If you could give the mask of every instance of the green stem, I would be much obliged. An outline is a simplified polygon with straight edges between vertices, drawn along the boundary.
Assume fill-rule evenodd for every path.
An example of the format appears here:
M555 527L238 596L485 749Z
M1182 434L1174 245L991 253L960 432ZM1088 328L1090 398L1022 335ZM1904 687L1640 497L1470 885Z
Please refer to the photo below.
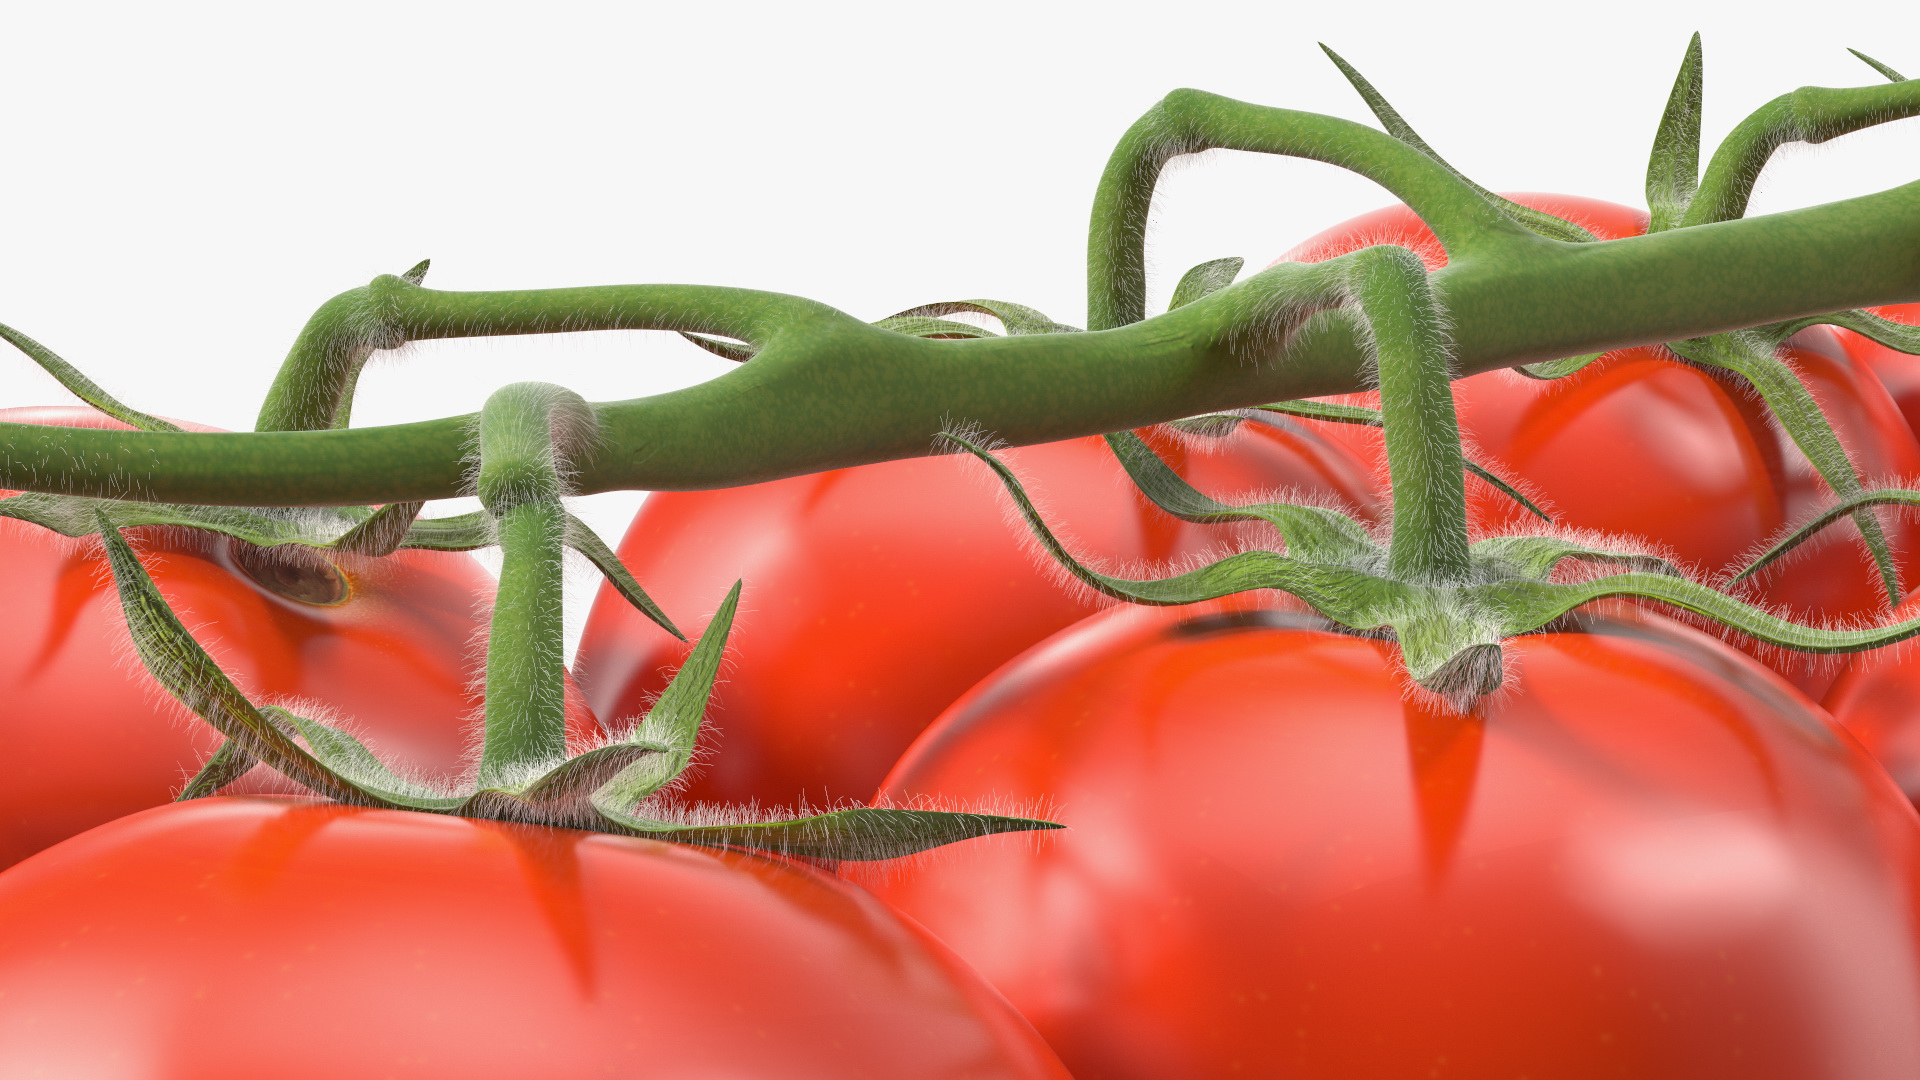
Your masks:
M1152 197L1161 171L1171 158L1221 148L1305 158L1340 166L1376 181L1420 214L1450 253L1460 257L1503 242L1511 244L1532 236L1474 190L1472 185L1420 149L1366 126L1323 115L1255 105L1195 90L1181 89L1168 94L1128 130L1109 159L1096 193L1089 242L1089 330L1104 330L1129 325L1145 318L1145 234Z
M1920 114L1920 80L1859 88L1804 87L1774 99L1742 121L1715 151L1699 187L1679 225L1684 227L1742 218L1755 184L1774 152L1785 143L1800 141L1817 144L1857 130Z
M577 395L549 384L519 383L497 390L480 414L477 493L496 523L503 562L488 642L485 705L486 729L478 777L482 789L524 782L533 766L551 764L565 758L564 662L562 608L563 546L567 522L561 477L568 455L591 437L591 408Z
M1389 577L1424 584L1464 582L1470 569L1465 503L1464 464L1447 365L1448 348L1442 316L1419 257L1405 248L1381 246L1354 253L1350 274L1354 300L1368 328L1379 379L1384 440L1392 489L1393 524L1388 561Z
M673 393L597 406L603 439L578 457L576 490L701 490L926 453L931 437L956 418L974 421L1015 446L1130 428L1190 415L1362 389L1366 356L1347 319L1300 303L1321 287L1320 270L1293 263L1271 269L1157 318L1106 332L935 341L891 333L817 303L777 294L679 285L496 293L442 293L400 284L415 337L573 330L611 323L709 331L756 342L757 357L715 380ZM1920 182L1842 203L1617 241L1574 245L1539 241L1523 250L1450 265L1431 277L1447 302L1457 375L1634 345L1672 341L1849 308L1920 300ZM0 423L0 488L207 505L350 505L446 498L463 493L469 416L385 428L230 434L100 431Z

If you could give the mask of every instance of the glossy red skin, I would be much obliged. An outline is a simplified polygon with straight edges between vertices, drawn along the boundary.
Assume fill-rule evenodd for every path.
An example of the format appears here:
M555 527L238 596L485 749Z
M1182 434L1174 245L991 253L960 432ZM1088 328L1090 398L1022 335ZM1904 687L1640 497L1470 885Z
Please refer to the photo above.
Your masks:
M161 592L233 679L258 702L290 701L321 706L306 713L342 720L387 758L407 768L439 773L460 767L469 742L467 721L478 709L476 643L483 640L493 579L466 554L405 551L383 559L343 560L352 593L344 603L322 607L288 600L261 587L231 563L224 540L180 530L140 529L131 534ZM148 677L132 647L98 540L68 540L31 524L0 519L0 687L0 742L8 762L8 781L0 791L0 867L105 821L168 801L220 740ZM89 409L0 410L0 420L124 428ZM583 735L595 722L578 706L572 722Z
M1916 803L1920 803L1920 655L1911 641L1887 649L1849 657L1821 703L1887 770L1894 780ZM1910 619L1920 615L1920 592L1911 594L1894 613L1897 618Z
M1222 617L1220 607L1104 613L1052 638L979 685L924 734L885 783L884 798L1043 805L1070 828L1043 841L995 837L943 851L876 881L871 888L953 946L1033 1021L1080 1080L1396 1077L1864 1079L1920 1075L1920 818L1872 761L1775 673L1711 638L1630 608L1592 633L1547 633L1510 640L1510 687L1469 719L1406 703L1390 644L1300 627L1301 616L1269 611Z
M1791 442L1773 428L1762 405L1742 385L1678 362L1662 350L1639 348L1617 351L1573 377L1544 382L1506 371L1486 372L1454 383L1462 431L1479 459L1542 498L1559 524L1649 540L1709 575L1741 567L1756 547L1832 502L1829 491ZM1874 370L1850 361L1839 334L1820 326L1794 337L1788 353L1867 479L1920 476L1920 444ZM1800 618L1825 621L1884 618L1886 595L1851 522L1831 526L1825 541L1765 576L1748 597ZM1302 243L1288 258L1310 261L1328 259L1369 243L1397 242L1415 249L1433 269L1445 264L1445 254L1410 210L1396 206L1357 218ZM1574 220L1607 240L1644 231L1646 213L1597 200L1526 193L1514 199ZM1487 531L1533 530L1542 524L1489 487L1470 483L1470 512ZM1920 583L1920 529L1910 516L1880 513L1906 584ZM1833 677L1833 665L1762 651L1758 652L1816 698ZM1378 458L1378 434L1351 427L1338 435L1370 460Z
M692 799L789 805L797 800L867 799L906 746L946 705L1007 658L1097 609L1094 601L1064 581L1010 512L1011 503L984 465L968 456L946 456L889 462L725 490L650 495L620 546L620 557L691 637L737 578L746 584L709 723L720 729L716 754L686 793ZM1189 558L1232 538L1218 528L1184 524L1144 503L1100 439L1082 439L1009 451L1005 457L1030 480L1038 502L1075 550L1129 571ZM1372 513L1375 502L1366 468L1313 432L1249 426L1228 440L1155 441L1198 488L1227 499L1275 488L1296 488ZM661 690L687 650L603 590L589 618L574 670L597 714L610 721L636 714Z
M556 1077L1007 1078L1067 1080L1044 1044L1002 998L938 944L856 889L812 870L758 858L621 837L258 796L178 804L127 817L58 845L0 874L0 1075L212 1080L390 1077L414 1080Z
M1842 330L1839 334L1850 356L1867 364L1885 385L1911 427L1920 430L1920 357L1890 349L1854 332ZM1920 304L1903 304L1871 309L1876 315L1909 325L1920 325Z

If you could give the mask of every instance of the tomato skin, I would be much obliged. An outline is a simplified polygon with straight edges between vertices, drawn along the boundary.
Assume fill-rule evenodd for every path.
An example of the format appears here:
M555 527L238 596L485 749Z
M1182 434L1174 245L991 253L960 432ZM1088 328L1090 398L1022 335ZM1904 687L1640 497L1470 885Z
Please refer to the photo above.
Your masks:
M1886 387L1911 427L1920 432L1920 357L1894 350L1851 331L1842 330L1838 333L1850 357L1869 366ZM1873 313L1894 321L1910 325L1920 325L1920 303L1871 308Z
M317 715L347 721L368 743L405 768L439 774L460 767L468 745L466 722L479 708L475 643L483 639L492 578L464 554L408 551L379 559L342 559L352 595L340 605L320 606L285 599L255 584L232 560L225 539L180 530L138 529L130 532L162 593L223 667L256 700L320 705ZM0 519L0 644L0 740L9 761L9 782L0 793L0 867L103 822L168 801L219 742L218 735L169 697L146 673L132 647L98 540L65 539L30 523ZM125 427L86 408L0 410L6 421ZM594 721L576 704L573 725L583 734Z
M904 924L858 890L800 866L637 839L281 798L219 798L163 807L116 821L40 853L0 877L0 1075L231 1078L645 1076L879 1077L1066 1079L1056 1060L1006 1002L922 931Z
M983 465L968 456L944 456L887 462L726 490L650 495L619 548L622 559L691 637L738 577L746 584L729 648L732 664L715 693L711 718L721 751L686 792L692 799L790 805L803 796L818 804L836 798L866 799L914 736L967 687L1031 644L1097 609L1094 601L1067 584L1009 512L1010 502ZM1006 458L1032 481L1037 500L1075 550L1128 570L1185 559L1230 540L1229 531L1183 524L1144 503L1099 438L1008 450ZM1183 441L1155 437L1156 444L1199 488L1224 499L1279 488L1305 490L1372 514L1376 505L1366 469L1313 431L1250 425L1228 439ZM574 670L597 714L611 721L638 713L688 651L603 589L590 615Z
M1481 460L1541 497L1560 525L1646 539L1708 575L1734 570L1790 523L1806 519L1832 502L1830 491L1742 381L1683 364L1660 348L1618 350L1573 376L1545 382L1507 371L1486 372L1454 382L1462 434ZM1841 332L1816 326L1791 339L1786 352L1867 481L1920 476L1920 444L1874 369L1851 360ZM1833 525L1821 542L1766 573L1747 596L1793 617L1816 620L1882 619L1889 605L1852 522ZM1418 251L1431 269L1446 264L1432 233L1406 207L1390 207L1330 229L1298 246L1287 258L1308 261L1326 260L1370 243L1401 243ZM1637 235L1645 229L1645 212L1574 196L1520 193L1515 200L1574 220L1605 240ZM1503 496L1478 483L1469 485L1471 515L1488 531L1536 530L1541 524ZM1920 530L1910 516L1880 513L1905 584L1920 583ZM1811 696L1819 697L1833 677L1833 665L1756 649ZM1350 428L1336 434L1370 460L1380 453L1377 432Z
M1879 761L1910 798L1920 805L1920 657L1911 641L1889 648L1848 657L1821 704ZM1894 618L1910 619L1920 615L1920 592L1911 593L1895 611Z
M872 884L878 895L940 935L1031 1018L1079 1079L1432 1076L1883 1078L1920 1071L1920 819L1875 765L1779 676L1710 637L1629 608L1583 632L1513 638L1509 687L1466 719L1405 702L1391 645L1306 627L1307 617L1239 599L1233 604L1104 613L1050 639L974 688L917 741L884 786L882 798L1046 805L1069 828L1039 845L994 838L935 854Z

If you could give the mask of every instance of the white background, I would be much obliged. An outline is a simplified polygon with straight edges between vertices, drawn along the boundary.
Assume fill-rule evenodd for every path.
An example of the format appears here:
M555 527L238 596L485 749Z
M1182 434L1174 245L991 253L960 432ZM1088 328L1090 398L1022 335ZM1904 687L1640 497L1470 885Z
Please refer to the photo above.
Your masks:
M0 2L6 58L0 65L0 319L45 342L136 408L244 430L280 359L311 309L333 294L431 256L430 286L468 290L677 280L803 293L871 320L926 301L984 296L1026 302L1066 322L1082 323L1084 234L1095 179L1116 138L1164 92L1179 85L1371 122L1363 106L1314 44L1325 40L1367 74L1437 149L1496 190L1564 190L1640 205L1645 152L1690 32L1705 32L1709 145L1766 99L1800 85L1865 85L1880 78L1844 51L1850 45L1920 76L1920 4L1839 2L1772 7L1723 3L1316 5L1262 3L674 4L29 4ZM501 383L541 378L603 401L655 393L721 374L726 364L668 336L636 333L432 343L377 362L360 384L356 424L391 423L473 411ZM1152 251L1158 302L1191 263L1238 254L1256 268L1319 229L1387 201L1368 183L1318 164L1217 153L1182 164L1162 186ZM1920 125L1907 121L1818 148L1792 147L1766 173L1755 214L1827 201L1920 180ZM0 363L0 404L65 402L53 383L22 359ZM578 507L613 542L641 496L615 493ZM591 579L577 574L571 599L576 628Z

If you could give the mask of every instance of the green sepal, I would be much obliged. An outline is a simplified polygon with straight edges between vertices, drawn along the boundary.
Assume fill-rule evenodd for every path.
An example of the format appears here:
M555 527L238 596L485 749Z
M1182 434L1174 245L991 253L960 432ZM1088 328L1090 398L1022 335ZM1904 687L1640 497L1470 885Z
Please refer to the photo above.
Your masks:
M382 557L391 554L403 545L425 503L418 501L386 504L369 515L338 538L325 546L342 552L375 557Z
M239 779L258 764L258 759L243 748L239 742L229 739L222 744L175 798L175 802L183 802L212 796Z
M263 548L295 543L325 549L360 522L333 508L272 512L244 508L132 502L33 493L23 493L0 500L0 515L31 523L72 538L96 534L102 518L117 528L152 526L186 527L229 536Z
M1220 503L1189 485L1150 447L1131 431L1107 434L1104 439L1137 488L1160 509L1183 520L1203 524L1254 521L1266 522L1282 535L1292 556L1323 561L1356 558L1374 547L1364 528L1350 517L1328 508L1282 503L1266 503L1238 506ZM950 436L951 440L979 456L985 452L973 444ZM1004 482L1013 474L998 468ZM1015 497L1029 505L1022 490ZM1010 488L1019 483L1012 479Z
M703 334L686 331L678 331L682 337L703 349L725 359L737 362L744 362L751 359L758 351L754 346L740 342L731 341Z
M1619 564L1636 571L1682 577L1678 568L1663 559L1642 553L1610 550L1556 537L1536 536L1499 536L1479 540L1471 546L1478 562L1496 560L1508 566L1513 576L1547 578L1562 562L1570 559L1589 562Z
M244 696L179 621L117 529L102 516L99 529L131 636L146 669L164 689L242 750L318 794L344 802L396 807L395 803L340 776L297 743Z
M1859 630L1820 629L1794 623L1696 582L1667 575L1631 573L1569 583L1516 580L1483 587L1489 599L1511 613L1512 634L1543 626L1585 604L1611 597L1632 597L1658 601L1710 619L1761 642L1803 652L1822 654L1844 654L1884 647L1920 634L1920 618Z
M628 810L671 784L691 763L698 744L702 724L738 604L743 583L736 581L693 649L648 713L618 742L654 751L625 766L593 792L594 803Z
M1232 284L1244 265L1244 259L1239 257L1227 257L1198 264L1185 273L1176 286L1167 310L1175 310Z
M980 299L937 302L918 306L896 314L890 319L903 319L917 317L939 317L959 313L974 313L988 315L1000 321L1009 336L1017 336L1082 332L1079 328L1057 322L1037 310L1010 302Z
M359 790L370 793L395 806L425 812L448 812L462 804L463 797L446 795L412 781L394 772L354 736L340 729L299 715L278 706L263 706L258 711L284 730L289 729L301 738L315 757L334 774L354 783Z
M1862 492L1838 502L1771 545L1744 568L1728 579L1730 584L1743 581L1784 556L1839 520L1868 508L1880 506L1920 507L1920 491L1904 489L1881 489Z
M852 808L788 820L737 824L693 825L643 818L596 803L597 810L610 822L632 835L695 845L744 849L788 857L834 861L875 861L902 857L968 839L1009 832L1054 830L1065 827L1051 821L984 814L869 807Z
M1451 165L1424 141L1374 86L1351 65L1322 42L1320 46L1360 95L1388 134L1418 150L1446 169L1478 194L1500 209L1517 223L1542 236L1568 242L1587 242L1597 239L1592 233L1578 225L1556 216L1513 202L1477 184Z
M431 264L431 259L424 259L399 275L401 279L414 286L422 286Z
M1745 378L1760 394L1767 407L1829 487L1843 500L1858 496L1864 489L1852 462L1818 404L1790 367L1773 353L1773 342L1763 337L1756 343L1736 332L1669 343L1669 348L1682 358L1704 366L1725 368ZM1885 532L1869 508L1854 513L1854 520L1878 569L1889 605L1898 604L1904 592Z
M1381 411L1368 407L1302 400L1257 405L1258 410L1330 422L1375 427L1382 427ZM1510 498L1525 510L1546 522L1552 522L1553 518L1511 484L1489 469L1463 456L1464 469Z
M407 549L442 551L470 551L489 546L494 542L493 523L484 510L440 518L417 519L411 525L400 547Z
M1907 81L1906 77L1891 67L1857 50L1849 48L1849 52L1874 69L1891 82L1902 82Z
M916 337L963 338L990 338L998 335L981 327L957 321L923 316L894 316L871 324L881 329Z
M186 430L170 422L124 405L72 365L32 338L4 324L0 324L0 337L20 350L83 402L101 412L139 430L162 432L180 432Z
M1605 353L1593 353L1519 366L1512 369L1526 377L1542 381L1548 381L1570 376L1582 370L1605 355Z
M1920 355L1920 327L1899 322L1857 309L1853 309L1767 325L1756 330L1775 342L1782 342L1802 330L1815 325L1830 325L1853 331L1885 347L1911 355Z
M687 638L643 589L614 551L610 549L592 528L569 512L565 520L564 543L583 556L598 569L607 583L615 589L629 605L682 642Z
M1692 37L1658 127L1646 175L1645 190L1650 210L1649 235L1678 226L1698 188L1702 103L1702 38L1697 31Z

